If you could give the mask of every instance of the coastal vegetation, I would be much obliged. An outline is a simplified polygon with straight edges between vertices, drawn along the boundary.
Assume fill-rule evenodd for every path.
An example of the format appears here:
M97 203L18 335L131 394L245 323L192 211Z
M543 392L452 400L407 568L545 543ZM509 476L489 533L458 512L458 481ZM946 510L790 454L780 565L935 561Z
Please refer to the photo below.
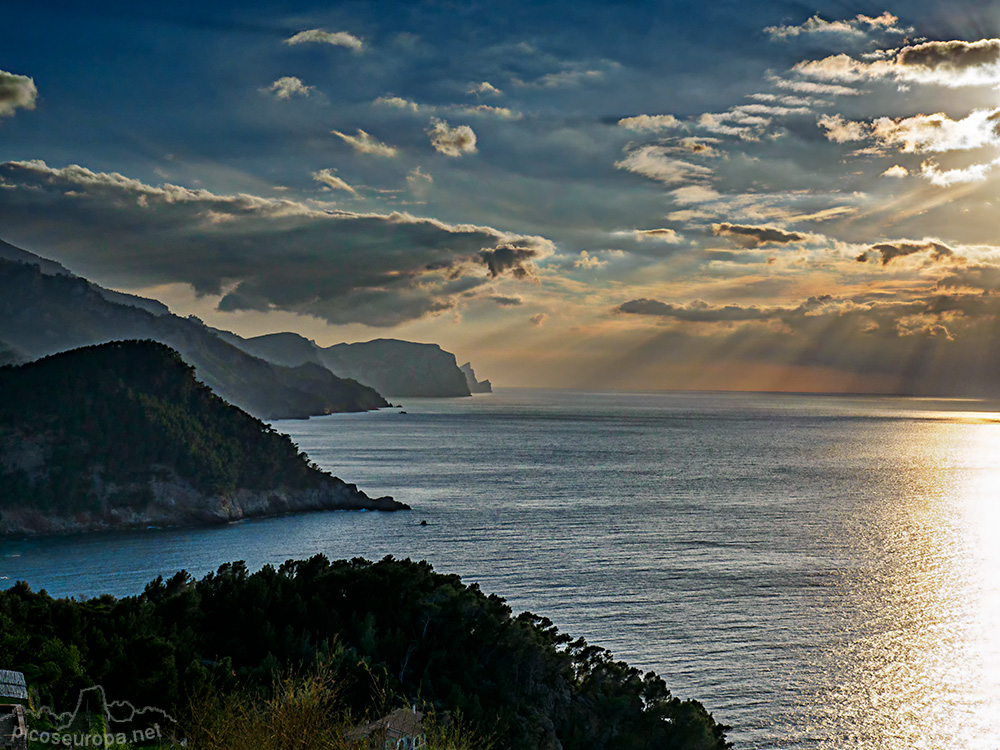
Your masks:
M55 599L20 582L0 595L0 650L8 668L24 671L37 704L71 706L80 690L99 683L111 697L174 712L181 733L205 739L226 716L242 722L243 731L275 722L294 705L312 704L314 711L335 710L360 719L390 700L440 718L444 730L460 721L464 734L496 748L586 750L669 748L704 750L727 747L724 730L697 701L676 699L658 675L639 672L602 649L559 632L549 620L527 612L515 616L502 598L484 593L453 575L436 574L428 563L394 559L335 561L319 556L250 572L242 562L227 564L198 580L184 572L150 582L141 595L117 599L109 595L87 600Z
M333 508L399 508L391 499L372 500L354 487L318 469L285 435L219 398L195 377L193 369L174 350L153 341L125 341L86 347L57 354L17 367L0 367L0 534L25 534L149 525L183 525L308 509Z

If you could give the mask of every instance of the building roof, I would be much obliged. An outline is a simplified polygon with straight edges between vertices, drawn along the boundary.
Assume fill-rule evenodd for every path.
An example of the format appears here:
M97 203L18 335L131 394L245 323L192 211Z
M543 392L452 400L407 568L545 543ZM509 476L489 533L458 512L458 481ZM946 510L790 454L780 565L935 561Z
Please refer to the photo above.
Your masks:
M0 670L0 699L11 699L28 700L28 694L25 679L23 673L9 670Z

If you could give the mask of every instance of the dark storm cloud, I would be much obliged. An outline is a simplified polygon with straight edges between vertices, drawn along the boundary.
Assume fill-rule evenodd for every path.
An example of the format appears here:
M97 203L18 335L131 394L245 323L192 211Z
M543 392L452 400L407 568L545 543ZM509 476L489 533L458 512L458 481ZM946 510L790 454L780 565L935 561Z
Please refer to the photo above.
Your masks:
M744 307L736 305L714 307L703 301L697 300L685 306L671 304L645 298L628 301L618 306L615 311L622 313L670 318L690 322L729 322L773 319L790 310L780 308L762 308L755 306Z
M712 230L715 235L726 237L741 247L751 249L770 244L786 244L800 242L806 239L806 235L795 232L791 232L772 227L748 225L742 225L727 223L713 225Z
M934 71L942 70L959 71L971 68L982 68L995 65L1000 61L1000 39L982 39L974 42L957 40L951 41L932 41L903 48L897 57L896 64L903 67L919 67Z
M530 261L537 255L537 250L532 247L525 247L510 245L502 245L491 250L487 249L480 252L480 258L487 268L491 277L496 277L508 272L516 278L525 278L532 275L532 265Z
M880 243L871 246L868 251L857 256L856 260L860 262L867 262L870 253L877 254L881 259L881 264L886 265L897 258L911 255L925 251L929 252L930 260L937 261L952 257L954 253L950 248L938 242L929 242L919 243L904 241Z
M95 173L77 165L55 170L40 162L8 162L0 165L0 223L11 238L49 250L83 274L129 287L175 282L188 283L200 294L221 295L220 310L282 310L311 315L336 324L357 323L388 327L454 307L461 292L503 274L520 279L530 274L532 261L552 253L551 243L541 238L513 235L483 226L447 224L402 213L366 214L318 209L308 204L249 195L223 195L171 185L154 187L118 174Z

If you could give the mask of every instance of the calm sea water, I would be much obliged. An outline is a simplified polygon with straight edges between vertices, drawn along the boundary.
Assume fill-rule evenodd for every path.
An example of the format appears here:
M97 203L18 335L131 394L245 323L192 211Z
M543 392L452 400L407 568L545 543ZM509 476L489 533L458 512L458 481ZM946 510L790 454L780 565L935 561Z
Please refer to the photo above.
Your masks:
M323 466L374 495L391 494L415 507L410 514L323 512L194 531L159 531L5 543L0 546L0 575L59 595L132 594L150 579L183 568L200 575L227 561L243 558L251 568L310 555L420 558L507 598L516 611L529 608L637 666L659 672L677 696L700 699L720 720L733 726L730 736L740 748L995 750L1000 747L1000 417L1000 404L902 399L725 394L615 394L514 390L470 399L438 400L404 399L405 410L275 423Z

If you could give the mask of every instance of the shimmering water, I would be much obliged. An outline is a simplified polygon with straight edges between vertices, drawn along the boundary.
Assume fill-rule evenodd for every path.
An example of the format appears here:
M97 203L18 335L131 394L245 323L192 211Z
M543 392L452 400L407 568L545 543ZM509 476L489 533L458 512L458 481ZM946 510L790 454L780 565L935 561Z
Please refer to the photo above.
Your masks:
M159 531L0 545L0 574L64 596L138 592L149 578L183 568L201 574L228 560L243 559L252 567L310 555L423 558L507 598L516 610L530 609L640 667L659 671L677 696L697 698L733 729L730 736L740 748L863 748L867 750L996 750L1000 745L1000 418L991 404L898 399L717 394L596 394L544 391L510 391L472 399L404 401L406 415L391 411L276 423L320 464L373 494L391 494L415 506L410 514L324 513L265 520L200 531Z

